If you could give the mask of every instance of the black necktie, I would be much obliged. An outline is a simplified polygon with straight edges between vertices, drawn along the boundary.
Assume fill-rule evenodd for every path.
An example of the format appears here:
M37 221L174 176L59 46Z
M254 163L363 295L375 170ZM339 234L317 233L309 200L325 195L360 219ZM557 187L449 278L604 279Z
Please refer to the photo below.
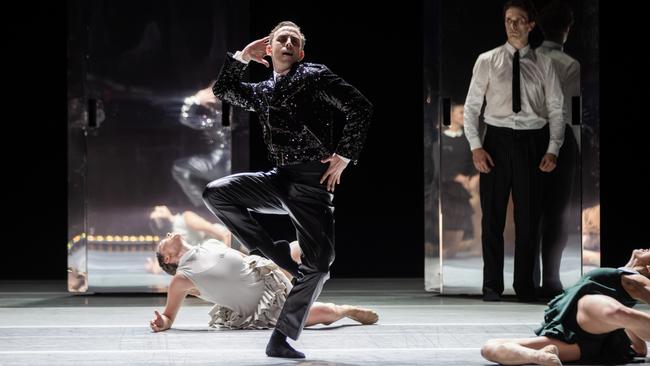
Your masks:
M517 113L521 111L520 81L520 74L519 51L517 50L514 55L513 60L512 90L512 108L513 112Z

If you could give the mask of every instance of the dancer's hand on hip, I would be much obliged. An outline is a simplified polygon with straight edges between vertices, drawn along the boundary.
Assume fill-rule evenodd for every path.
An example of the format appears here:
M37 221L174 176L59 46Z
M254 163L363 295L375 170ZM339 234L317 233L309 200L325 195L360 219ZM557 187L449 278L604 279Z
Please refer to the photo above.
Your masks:
M323 163L329 163L329 167L326 172L322 175L320 182L322 185L325 181L329 192L334 192L336 184L340 184L340 180L343 170L347 167L348 163L344 161L341 157L336 154L334 154L329 157L320 161Z

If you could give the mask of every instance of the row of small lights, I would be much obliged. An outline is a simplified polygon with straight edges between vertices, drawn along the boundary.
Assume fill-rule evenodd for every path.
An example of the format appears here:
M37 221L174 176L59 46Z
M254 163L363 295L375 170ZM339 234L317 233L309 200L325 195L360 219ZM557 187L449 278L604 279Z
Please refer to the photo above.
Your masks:
M160 240L159 236L146 235L134 236L135 235L130 236L108 235L104 236L100 235L88 235L87 238L88 242L156 242ZM82 234L74 236L72 240L68 242L68 249L81 240L86 238L86 234L82 232Z
M144 235L136 236L132 236L106 235L108 236L96 235L98 236L88 235L88 242L105 242L103 241L110 242L116 241L125 242L142 242L146 241L147 242L158 241L161 239L157 236L153 236L149 235L143 236Z

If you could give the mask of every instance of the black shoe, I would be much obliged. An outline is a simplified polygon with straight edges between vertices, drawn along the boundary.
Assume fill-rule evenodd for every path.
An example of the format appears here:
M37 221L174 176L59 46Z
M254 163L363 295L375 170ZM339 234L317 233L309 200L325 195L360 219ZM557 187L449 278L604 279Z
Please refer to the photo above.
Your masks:
M533 294L517 294L517 298L518 302L529 303L533 302L537 302L538 300L537 296L536 296Z
M542 286L542 287L538 289L538 297L543 299L550 300L563 293L563 289L560 287L548 287Z
M497 293L491 290L486 289L483 293L483 301L490 302L496 302L501 301L501 296Z

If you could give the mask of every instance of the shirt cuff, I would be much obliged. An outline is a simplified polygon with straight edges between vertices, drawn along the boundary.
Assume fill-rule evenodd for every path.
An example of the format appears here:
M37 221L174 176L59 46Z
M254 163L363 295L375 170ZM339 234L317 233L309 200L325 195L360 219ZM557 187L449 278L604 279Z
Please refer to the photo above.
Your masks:
M560 147L556 144L552 142L550 142L548 147L547 152L548 153L555 155L557 158L559 155L559 153Z
M233 56L234 59L242 63L247 64L251 61L248 61L244 60L242 56L244 54L240 51L236 51L234 55Z
M471 137L473 138L468 138L471 150L476 150L474 149L482 148L482 143L480 138L478 137Z
M336 154L338 156L347 164L349 163L351 159L349 158L347 158L343 156Z

